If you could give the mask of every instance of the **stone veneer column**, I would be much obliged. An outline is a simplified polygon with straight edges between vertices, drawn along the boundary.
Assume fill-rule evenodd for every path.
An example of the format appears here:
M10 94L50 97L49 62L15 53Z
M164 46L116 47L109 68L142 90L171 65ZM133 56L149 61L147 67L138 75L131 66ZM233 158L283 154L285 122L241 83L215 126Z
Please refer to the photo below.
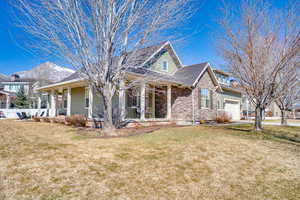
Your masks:
M145 119L145 83L143 82L142 81L141 86L140 90L141 88L140 101L140 118L143 122Z

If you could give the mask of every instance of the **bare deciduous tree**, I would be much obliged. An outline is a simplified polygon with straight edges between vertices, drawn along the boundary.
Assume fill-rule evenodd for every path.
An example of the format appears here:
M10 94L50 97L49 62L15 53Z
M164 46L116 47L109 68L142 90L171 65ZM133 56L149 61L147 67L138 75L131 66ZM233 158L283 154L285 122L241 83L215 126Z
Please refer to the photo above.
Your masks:
M275 101L281 111L281 125L287 125L287 120L286 111L291 110L294 105L299 101L300 101L300 71L299 67L297 67L298 64L299 66L299 60L298 63L293 64L295 65L295 66L291 65L285 67L285 69L281 71L277 79L277 84L279 88L279 93L278 97Z
M234 77L238 80L241 87L248 97L250 101L255 107L255 130L262 130L262 114L266 107L272 102L280 96L279 87L277 80L280 73L287 66L295 61L299 55L300 45L299 10L299 3L295 2L286 8L281 10L272 8L266 1L250 0L244 0L239 7L224 6L224 17L219 21L224 31L222 33L219 48L220 52L227 64Z
M174 36L174 34L192 13L193 7L191 0L88 0L84 1L80 0L59 0L43 1L15 0L14 4L20 14L17 15L22 27L37 39L33 44L44 52L48 52L52 55L55 55L62 59L66 59L71 65L81 71L95 90L98 92L103 99L104 107L104 127L108 133L112 133L115 128L113 121L112 106L112 99L115 94L120 88L120 82L124 81L125 71L136 60L135 53L141 47L164 40L170 36Z

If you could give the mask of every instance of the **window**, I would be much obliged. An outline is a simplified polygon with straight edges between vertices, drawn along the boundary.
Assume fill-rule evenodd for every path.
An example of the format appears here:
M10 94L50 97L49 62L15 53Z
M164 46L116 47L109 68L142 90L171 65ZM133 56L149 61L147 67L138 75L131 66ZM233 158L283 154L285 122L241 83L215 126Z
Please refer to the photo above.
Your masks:
M140 117L140 87L133 87L126 90L126 118L135 119L141 118Z
M85 88L85 108L89 108L89 88Z
M168 71L168 62L167 61L163 61L162 66L163 64L162 68L163 66L163 71Z
M212 108L212 92L208 89L200 89L199 94L199 108Z

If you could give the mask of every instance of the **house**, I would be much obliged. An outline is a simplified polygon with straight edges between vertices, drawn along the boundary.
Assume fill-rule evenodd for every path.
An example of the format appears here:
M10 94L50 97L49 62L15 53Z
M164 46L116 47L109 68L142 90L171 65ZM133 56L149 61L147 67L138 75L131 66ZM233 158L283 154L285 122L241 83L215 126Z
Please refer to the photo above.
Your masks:
M28 97L30 105L28 106L31 108L37 108L38 106L38 96L42 95L35 91L35 88L41 87L43 85L47 85L51 82L27 78L22 78L17 74L13 74L9 77L3 78L0 81L0 109L8 109L13 108L15 107L14 102L15 97L16 98L17 94L22 87L24 90L25 95ZM39 106L42 108L47 108L43 105Z
M14 107L13 100L14 99L16 98L16 95L20 89L20 88L24 88L24 91L26 95L29 95L30 91L31 88L35 81L36 80L30 79L21 79L18 74L14 74L9 77L1 80L0 98L0 108L4 108L8 109L12 107Z
M238 120L240 116L240 100L241 96L239 92L231 87L230 82L223 82L220 78L218 72L213 70L209 63L201 63L188 66L184 66L179 59L170 42L165 42L160 44L140 49L136 53L135 58L137 58L126 71L126 81L122 84L126 86L134 81L139 83L125 90L121 90L115 95L113 100L115 109L114 113L127 120L132 120L138 122L163 122L192 123L202 120L213 120L218 114L226 112L232 116L234 120ZM101 119L103 115L102 99L89 86L87 81L79 71L57 83L38 88L37 90L41 92L50 94L50 116L53 117L62 114L68 115L81 114L93 118Z

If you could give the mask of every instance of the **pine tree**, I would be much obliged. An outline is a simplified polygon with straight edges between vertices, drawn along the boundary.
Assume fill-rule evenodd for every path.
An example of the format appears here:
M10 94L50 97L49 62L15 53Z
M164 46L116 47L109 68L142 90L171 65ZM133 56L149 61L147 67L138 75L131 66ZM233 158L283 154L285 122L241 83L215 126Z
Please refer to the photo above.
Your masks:
M21 109L29 108L29 104L28 99L25 93L24 87L21 87L18 92L16 98L15 102L14 103L17 108L23 108Z

